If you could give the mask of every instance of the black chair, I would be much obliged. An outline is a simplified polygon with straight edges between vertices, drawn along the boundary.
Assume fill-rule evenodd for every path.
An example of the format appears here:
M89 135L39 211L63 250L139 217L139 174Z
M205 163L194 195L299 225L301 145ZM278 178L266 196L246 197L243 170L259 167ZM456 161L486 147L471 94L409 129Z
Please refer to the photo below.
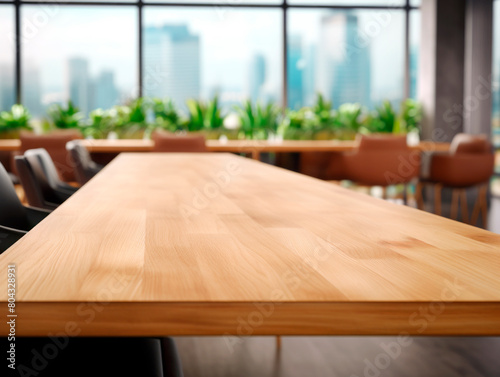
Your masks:
M53 188L49 183L39 159L37 155L17 156L15 158L16 167L28 202L31 206L52 210L56 208L71 196L67 191Z
M48 215L50 211L36 209L23 206L18 197L9 175L2 164L0 164L0 254L7 249Z
M66 143L66 148L69 152L73 160L75 176L78 182L82 185L86 183L93 177L101 170L102 170L103 166L96 163L92 160L90 154L83 144L78 140L74 140Z
M76 192L78 188L70 185L62 181L60 178L55 165L51 157L45 148L29 149L23 154L26 156L36 156L41 164L43 170L49 184L53 189L63 191L61 192L66 192L71 195Z
M174 341L170 338L94 338L59 336L47 338L30 338L16 337L15 348L16 366L18 370L10 372L12 376L29 375L35 375L39 377L89 377L129 376L152 377L182 377L183 375L180 362ZM6 341L7 345L4 349L9 350L9 342Z

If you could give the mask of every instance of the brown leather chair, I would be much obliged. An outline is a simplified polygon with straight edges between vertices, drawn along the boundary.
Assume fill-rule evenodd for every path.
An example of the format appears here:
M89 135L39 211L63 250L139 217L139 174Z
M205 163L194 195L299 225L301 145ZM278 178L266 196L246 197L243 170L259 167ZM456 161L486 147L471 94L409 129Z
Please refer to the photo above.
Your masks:
M344 154L342 163L344 167L346 178L358 184L368 186L382 186L385 193L385 188L390 185L405 184L405 202L406 200L406 185L419 176L420 166L420 153L407 147L406 136L382 135L360 135L358 138L359 144L358 148L352 152L348 152Z
M324 180L331 181L340 181L348 178L345 170L344 159L344 152L300 152L299 169L300 173Z
M21 132L20 137L21 145L19 154L24 154L24 152L30 149L43 148L48 152L54 163L61 179L66 182L75 182L74 167L69 153L66 149L66 143L75 139L82 139L81 133L77 130L58 130L45 135L38 135L28 132ZM12 169L16 169L14 165Z
M161 130L153 131L152 138L154 142L153 152L190 152L194 153L207 152L206 143L206 138L202 135L193 136L191 135L178 135Z
M452 201L450 217L457 220L459 203L461 205L462 221L469 223L467 203L466 189L475 186L479 186L479 194L476 201L471 219L472 225L477 222L480 212L482 212L482 223L486 228L487 220L487 193L490 179L494 171L494 155L491 143L485 135L457 134L453 139L448 153L436 153L431 157L429 178L421 180L417 189L419 208L423 207L422 191L423 185L430 183L434 185L434 196L435 202L434 206L436 214L441 214L441 195L443 187L452 188Z

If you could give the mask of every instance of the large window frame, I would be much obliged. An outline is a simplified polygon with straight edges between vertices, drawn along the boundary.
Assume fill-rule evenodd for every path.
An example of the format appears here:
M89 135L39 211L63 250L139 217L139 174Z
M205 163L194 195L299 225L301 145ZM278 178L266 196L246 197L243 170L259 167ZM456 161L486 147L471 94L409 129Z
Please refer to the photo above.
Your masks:
M212 7L278 9L282 10L283 23L281 52L282 56L282 107L287 108L288 82L287 66L288 46L288 9L330 9L345 10L360 9L383 10L401 10L405 12L404 61L404 97L408 98L410 94L410 15L413 10L419 9L419 7L411 5L412 0L406 0L404 5L387 6L367 5L338 5L290 4L285 0L280 4L270 4L254 3L234 2L226 0L200 3L192 2L153 2L147 2L140 0L135 2L105 1L65 1L1 0L0 6L10 4L15 6L15 36L16 40L15 63L15 80L16 102L21 104L22 96L22 80L21 63L22 59L21 48L21 9L23 5L54 5L68 7L75 6L138 7L138 13L137 25L138 29L138 67L137 77L138 89L138 96L143 96L143 65L144 61L143 52L143 7Z

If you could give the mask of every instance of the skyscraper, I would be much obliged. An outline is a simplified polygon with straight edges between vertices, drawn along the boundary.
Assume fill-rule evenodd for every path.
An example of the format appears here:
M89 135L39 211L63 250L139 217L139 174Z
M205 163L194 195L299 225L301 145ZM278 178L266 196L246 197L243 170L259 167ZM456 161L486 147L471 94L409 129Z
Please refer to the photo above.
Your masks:
M4 111L10 109L12 105L16 102L15 96L13 67L11 65L3 64L0 67L0 111Z
M304 82L303 71L303 63L302 38L298 35L291 35L288 41L287 75L288 77L288 108L299 108L304 105L304 90L303 86Z
M409 62L410 82L410 92L409 94L410 98L417 99L417 95L418 63L418 57L419 59L418 50L418 46L413 45L410 48Z
M266 62L265 57L261 54L257 54L252 57L250 68L250 72L249 76L250 80L249 85L250 95L250 99L255 102L263 97L264 86L266 79Z
M23 71L22 98L22 102L28 109L32 115L36 117L44 115L44 110L41 104L41 96L40 75L38 67L34 66L27 66Z
M359 32L358 21L358 15L349 12L326 15L322 18L321 25L320 50L318 84L320 91L332 99L335 107L347 102L358 102L366 106L371 106L370 89L370 57L369 44L364 43Z
M144 86L144 92L146 96L169 97L179 105L183 105L188 98L198 98L200 94L200 37L191 33L186 25L164 25L160 27L147 27L144 32L145 44L145 66L143 74Z
M102 71L94 82L93 89L93 94L92 109L101 108L108 109L117 104L119 97L119 92L115 84L114 71Z
M91 100L90 91L91 85L88 70L88 60L81 58L70 58L68 61L67 90L67 98L85 114L92 110L91 105Z

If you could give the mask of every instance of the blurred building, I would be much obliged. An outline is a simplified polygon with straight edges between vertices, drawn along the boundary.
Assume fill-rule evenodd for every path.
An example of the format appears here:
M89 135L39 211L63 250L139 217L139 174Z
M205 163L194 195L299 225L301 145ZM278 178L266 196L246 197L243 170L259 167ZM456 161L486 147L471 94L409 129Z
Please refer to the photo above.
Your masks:
M265 57L261 54L256 54L251 59L249 79L250 79L249 86L250 95L250 99L255 102L256 101L263 96L265 81L266 83L266 62Z
M295 109L299 108L304 105L304 91L303 52L302 39L300 35L291 35L288 41L287 73L288 77L288 107Z
M319 91L330 97L335 107L347 102L361 103L367 106L371 106L370 89L370 46L360 44L361 38L359 33L358 16L349 12L345 13L334 13L324 16L321 20L320 43L322 47L319 51L318 78L317 84Z
M68 61L67 88L67 98L70 100L85 114L92 110L91 101L91 87L87 60L82 58L70 58Z
M198 98L200 94L200 37L191 33L186 25L165 25L161 27L146 27L144 31L144 60L148 64L144 67L143 78L144 92L146 96L170 97L180 106L189 98Z
M15 93L15 87L13 71L13 66L5 64L1 64L0 67L0 111L8 110L16 102Z
M44 109L41 103L42 94L40 80L40 73L38 67L28 66L23 72L23 82L22 103L27 107L31 114L31 115L36 117L44 115Z
M119 91L115 83L115 75L113 71L106 70L108 71L102 71L94 82L93 87L93 94L92 109L100 108L107 109L113 106L118 104L119 96Z

